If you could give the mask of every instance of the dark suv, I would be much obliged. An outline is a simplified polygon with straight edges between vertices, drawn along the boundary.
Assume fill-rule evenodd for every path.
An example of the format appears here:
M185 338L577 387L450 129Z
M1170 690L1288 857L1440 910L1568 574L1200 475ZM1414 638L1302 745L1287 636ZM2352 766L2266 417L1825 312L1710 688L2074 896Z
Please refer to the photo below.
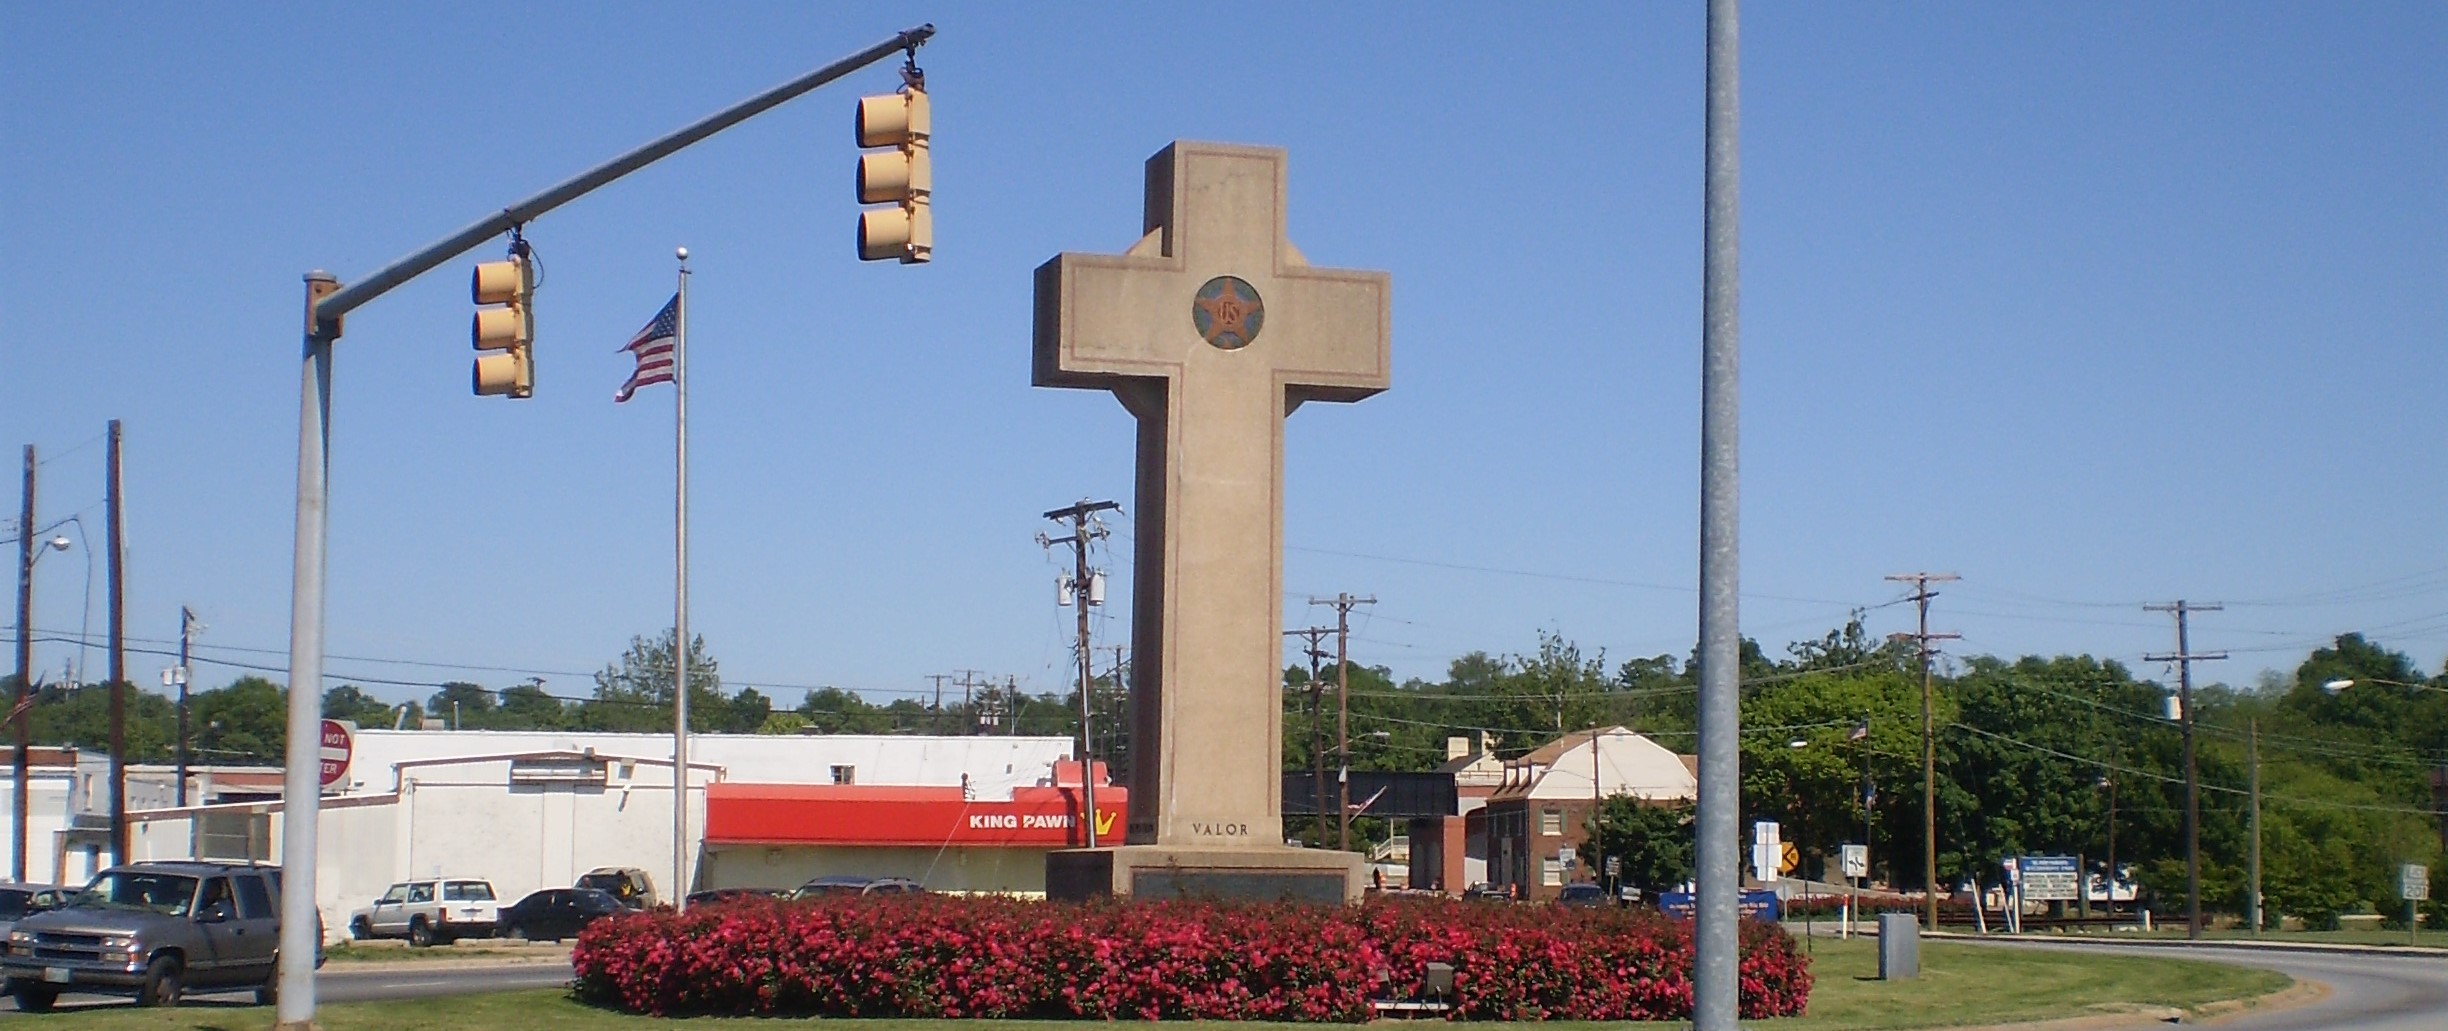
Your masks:
M277 866L199 861L131 864L107 869L57 909L24 917L12 927L0 966L20 1010L47 1012L64 990L133 995L140 1006L175 1006L188 988L254 988L260 1004L272 1002L277 957L281 871Z

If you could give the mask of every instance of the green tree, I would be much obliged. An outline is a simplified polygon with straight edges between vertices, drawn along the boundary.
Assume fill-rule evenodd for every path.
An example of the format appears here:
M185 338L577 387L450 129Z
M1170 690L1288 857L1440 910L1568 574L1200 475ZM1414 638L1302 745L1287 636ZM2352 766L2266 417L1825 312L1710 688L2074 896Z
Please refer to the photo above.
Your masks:
M424 710L436 717L450 721L451 729L493 729L495 700L492 692L480 685L467 682L453 681L444 683L425 703Z
M1648 896L1673 889L1692 878L1694 869L1694 805L1685 801L1663 806L1620 795L1607 798L1600 810L1597 833L1600 851L1606 856L1620 860L1620 883L1632 885Z
M621 658L595 674L593 698L579 704L575 720L578 729L629 732L668 731L672 725L676 633L667 630L654 640L634 636ZM716 660L707 653L702 635L693 635L689 648L689 724L692 731L712 731L728 722Z
M568 725L569 713L563 701L545 692L539 681L503 688L493 715L501 729L520 730L548 730L563 729Z
M286 736L286 689L260 677L245 676L224 687L191 694L191 729L197 741L193 749L201 761L212 763L278 765L283 761Z

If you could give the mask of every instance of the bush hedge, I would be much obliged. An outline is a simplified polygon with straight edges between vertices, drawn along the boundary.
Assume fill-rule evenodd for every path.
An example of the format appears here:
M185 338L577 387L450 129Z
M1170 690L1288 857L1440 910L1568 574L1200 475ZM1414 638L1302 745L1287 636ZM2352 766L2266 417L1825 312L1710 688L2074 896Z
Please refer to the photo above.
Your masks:
M1372 1018L1372 999L1423 999L1426 965L1441 961L1455 966L1451 1017L1466 1020L1664 1020L1689 1018L1692 926L1646 910L1593 910L1425 900L1385 900L1358 907L1165 902L1072 905L938 895L743 903L610 917L581 934L573 954L578 996L591 1003L652 1015L1273 1020L1355 1022ZM1752 1019L1802 1014L1812 982L1805 959L1782 929L1746 922L1741 933L1740 1015Z

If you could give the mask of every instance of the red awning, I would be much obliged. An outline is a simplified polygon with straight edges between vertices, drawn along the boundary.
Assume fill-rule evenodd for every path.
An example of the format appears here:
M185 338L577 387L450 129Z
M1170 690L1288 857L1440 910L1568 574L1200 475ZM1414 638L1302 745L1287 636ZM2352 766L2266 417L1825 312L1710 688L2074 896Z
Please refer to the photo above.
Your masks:
M783 785L718 782L707 786L706 844L710 845L965 846L1049 848L1082 847L1086 844L1078 818L1082 808L1077 787L1020 787L1009 801L964 801L960 787L900 787L849 785ZM1100 786L1096 793L1099 844L1118 842L1127 804L1126 788Z

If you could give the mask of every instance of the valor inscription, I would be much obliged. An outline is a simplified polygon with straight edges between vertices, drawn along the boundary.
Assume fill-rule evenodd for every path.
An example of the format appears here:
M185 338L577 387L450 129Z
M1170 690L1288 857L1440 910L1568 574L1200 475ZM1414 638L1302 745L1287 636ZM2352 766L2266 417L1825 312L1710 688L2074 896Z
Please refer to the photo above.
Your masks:
M1192 822L1190 826L1194 835L1216 837L1245 837L1249 834L1245 823L1210 823Z

